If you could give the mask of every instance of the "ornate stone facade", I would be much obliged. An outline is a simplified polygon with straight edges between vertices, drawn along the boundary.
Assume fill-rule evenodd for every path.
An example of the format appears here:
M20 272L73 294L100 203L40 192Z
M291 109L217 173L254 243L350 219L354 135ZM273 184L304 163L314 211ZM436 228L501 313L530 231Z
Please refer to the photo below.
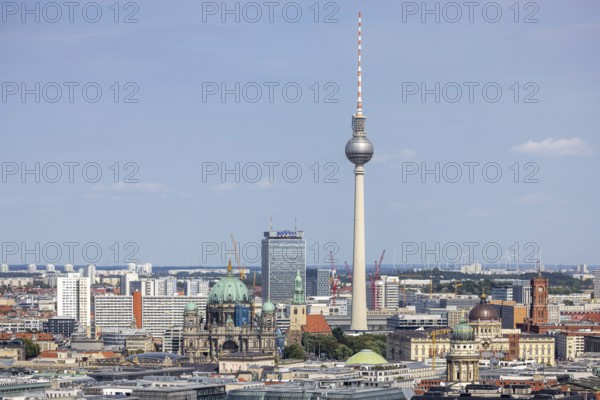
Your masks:
M447 363L447 381L452 382L459 382L463 383L472 382L477 382L479 379L479 347L476 341L473 327L462 321L453 328L450 339L450 352L446 355Z
M473 329L474 339L478 353L482 356L488 357L505 357L506 359L533 360L540 364L555 365L554 354L554 337L545 335L525 334L503 334L501 327L502 322L494 308L487 301L487 297L482 293L480 304L476 305L469 313L468 325ZM424 361L434 356L441 357L448 355L452 349L450 334L438 334L434 345L431 333L427 331L410 331L396 330L388 335L387 342L387 358L390 362L397 361Z
M275 307L270 301L264 302L260 316L255 316L252 298L244 283L232 274L231 261L228 266L227 276L221 279L210 291L206 311L206 321L201 318L194 303L187 303L184 313L184 320L182 337L183 341L183 354L189 357L192 362L218 362L220 355L230 355L242 353L256 353L268 355L274 359L277 353L276 338Z

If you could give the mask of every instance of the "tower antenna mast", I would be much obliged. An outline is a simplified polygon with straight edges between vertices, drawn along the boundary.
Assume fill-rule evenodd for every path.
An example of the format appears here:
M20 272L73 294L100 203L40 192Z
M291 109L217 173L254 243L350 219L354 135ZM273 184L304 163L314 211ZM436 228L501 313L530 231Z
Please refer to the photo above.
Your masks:
M358 47L357 54L358 58L357 73L357 86L358 90L357 95L357 108L356 115L361 117L362 113L362 74L361 61L362 39L362 14L359 10L358 17Z

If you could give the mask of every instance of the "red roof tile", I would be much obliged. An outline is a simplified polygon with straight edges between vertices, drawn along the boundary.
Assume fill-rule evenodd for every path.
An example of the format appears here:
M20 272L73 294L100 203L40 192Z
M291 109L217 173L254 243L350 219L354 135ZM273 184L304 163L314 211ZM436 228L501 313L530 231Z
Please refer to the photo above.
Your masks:
M302 331L307 333L330 334L333 332L322 314L316 314L314 315L307 315L306 324L302 326Z

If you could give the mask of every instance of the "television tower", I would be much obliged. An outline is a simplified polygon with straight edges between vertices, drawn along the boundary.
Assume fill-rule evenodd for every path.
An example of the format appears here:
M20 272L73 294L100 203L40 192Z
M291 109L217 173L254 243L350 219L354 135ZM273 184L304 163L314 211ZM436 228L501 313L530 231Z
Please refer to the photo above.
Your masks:
M361 11L358 15L358 93L356 113L352 117L352 126L353 134L351 139L346 143L345 152L347 159L354 164L355 186L354 215L353 271L351 331L367 331L366 282L365 243L364 202L364 166L372 157L374 153L373 145L366 136L365 127L366 117L362 112L362 99L361 80L362 76L361 63Z

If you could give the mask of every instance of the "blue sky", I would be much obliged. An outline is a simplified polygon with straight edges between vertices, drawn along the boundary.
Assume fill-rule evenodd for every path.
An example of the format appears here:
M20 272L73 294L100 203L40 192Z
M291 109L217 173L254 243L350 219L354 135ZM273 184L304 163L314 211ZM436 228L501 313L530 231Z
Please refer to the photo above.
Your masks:
M239 23L233 14L221 14L221 2L139 2L136 8L121 1L117 24L111 2L99 2L103 15L93 24L95 9L80 2L70 23L66 7L55 24L55 10L40 4L40 23L20 9L4 9L0 29L2 92L0 123L3 180L0 202L4 262L15 263L53 261L49 244L58 243L63 255L57 263L67 262L65 242L78 242L74 263L96 261L94 255L81 255L84 244L96 243L103 253L97 264L123 263L132 250L136 259L158 265L219 265L231 252L230 233L246 248L245 264L257 265L253 250L272 220L276 229L304 229L309 264L327 262L329 248L336 249L336 260L352 262L353 174L343 150L351 134L351 115L356 106L356 11L363 10L363 96L368 135L374 144L376 156L366 167L366 213L367 261L377 259L386 248L386 263L432 261L452 261L457 243L464 261L494 259L497 248L507 260L518 247L520 260L541 257L544 263L598 264L597 244L600 238L598 169L600 3L589 1L518 2L518 16L511 2L481 2L474 8L471 22L465 5L458 11L439 2L439 22L421 9L421 2L351 1L318 3L318 24L313 2L277 2L271 23L264 3L239 2ZM232 168L240 164L240 183L232 173L221 178L221 167ZM31 174L21 177L22 168L34 169L39 162L40 182ZM221 84L234 91L238 82L240 101L231 93L221 98ZM432 174L421 177L421 169L434 169L439 162L439 183ZM260 4L262 15L255 23L246 21L255 18L253 4ZM468 164L474 167L473 183L467 178ZM60 165L62 177L53 183L56 167ZM22 83L33 92L22 98ZM103 91L97 102L92 102L97 87ZM268 165L274 166L272 183L268 178ZM292 22L298 7L303 11L297 22ZM68 85L73 86L73 102L68 99ZM458 165L463 175L453 184ZM256 165L260 166L261 178L255 179ZM436 2L427 2L427 9L435 10ZM138 23L123 23L127 15ZM70 183L68 164L75 173ZM298 167L303 175L294 183ZM294 103L297 87L303 92ZM431 90L423 99L421 88ZM496 170L503 175L493 183ZM93 179L98 168L103 177ZM121 249L116 257L113 242ZM88 164L84 180L81 168Z

